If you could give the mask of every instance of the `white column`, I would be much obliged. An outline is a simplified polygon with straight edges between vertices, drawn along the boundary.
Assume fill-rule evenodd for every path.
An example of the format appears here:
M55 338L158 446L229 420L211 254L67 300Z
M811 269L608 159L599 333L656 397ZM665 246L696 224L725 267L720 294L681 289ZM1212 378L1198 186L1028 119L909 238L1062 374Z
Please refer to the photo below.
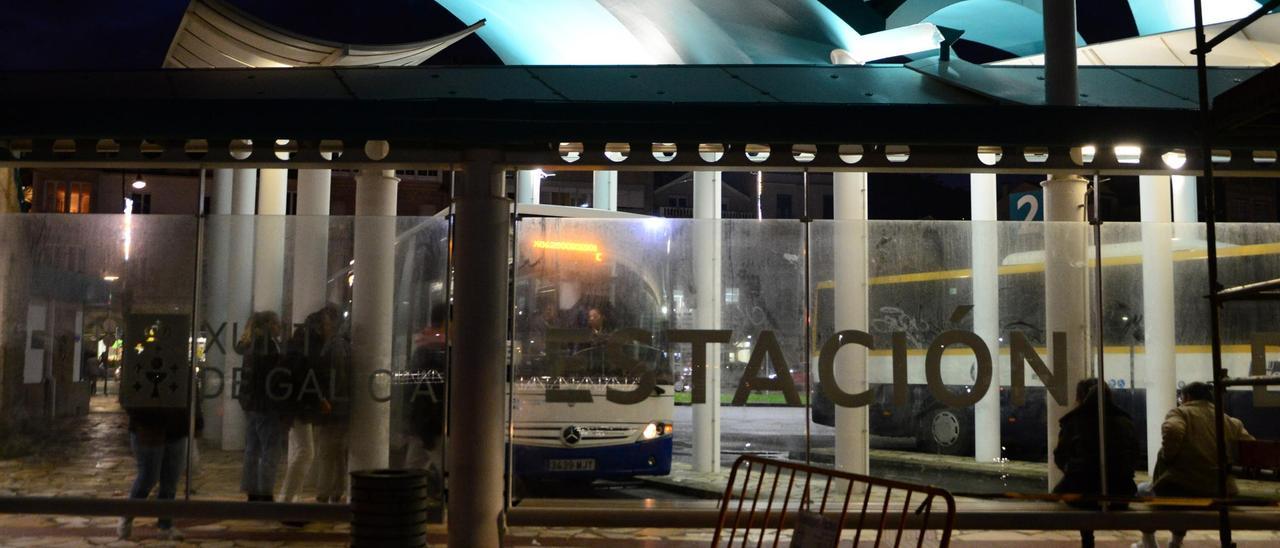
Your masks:
M1145 350L1144 365L1148 472L1153 474L1157 456L1161 446L1161 428L1165 414L1176 405L1175 329L1174 284L1172 255L1171 204L1170 176L1140 176L1140 189L1143 271L1143 315Z
M1001 378L999 333L999 285L998 274L999 252L999 232L997 222L997 178L995 174L971 174L971 232L973 311L974 332L986 343L993 358L993 376L990 388L975 407L975 461L982 463L997 462L1001 457L1001 430L1000 395Z
M722 279L721 173L717 171L698 171L693 173L694 255L694 281L695 303L694 320L696 329L719 329L721 324L721 306L723 299ZM695 471L702 473L716 473L720 467L720 403L722 358L719 344L709 344L708 348L705 387L705 404L693 404L693 458Z
M235 242L230 247L228 266L228 280L229 296L227 300L227 314L230 324L224 342L230 350L235 343L235 339L243 330L252 311L253 297L252 291L254 275L254 248L249 243L255 241L255 210L257 190L257 169L236 169L233 174L232 193L232 207L230 223L230 242ZM234 372L227 377L227 387L223 391L223 405L222 450L243 450L245 421L243 411L233 396L232 384L234 377ZM229 363L231 371L239 371L243 360L233 353Z
M231 324L234 319L228 317L230 242L233 184L233 171L229 169L215 169L209 186L210 208L205 212L206 248L204 265L208 291L205 297L204 320L214 332L220 331L217 345L211 339L206 342L206 366L222 374L206 374L203 389L208 394L220 389L225 393L230 390L230 370L228 366L227 353L234 343ZM216 399L204 401L203 415L205 419L204 435L207 439L222 440L222 415L217 408L223 403Z
M1199 234L1195 223L1199 223L1198 211L1197 178L1193 176L1186 176L1174 175L1172 179L1172 222L1183 225L1175 227L1175 236L1178 240L1186 242L1196 238Z
M593 193L592 208L613 211L617 211L617 183L618 171L593 171Z
M283 317L283 274L284 270L287 187L287 169L261 169L260 175L254 245L253 312L274 311Z
M454 293L454 331L451 392L448 403L450 420L448 462L449 501L447 515L450 546L499 546L502 540L505 446L504 411L506 407L506 357L508 294L508 264L510 217L503 187L505 175L494 163L498 155L488 151L469 151L463 179L455 198Z
M349 470L386 468L389 463L390 403L384 400L390 396L389 370L392 366L392 322L393 318L397 188L399 182L393 170L362 169L357 177L353 256L354 254L351 323L352 357L352 408L349 435Z
M302 169L298 171L297 188L297 214L295 218L292 285L292 301L291 322L301 324L307 315L318 310L325 305L327 298L326 286L328 275L329 216L331 187L331 169Z
M516 172L517 196L517 203L522 204L536 204L540 203L540 187L542 179L542 172L539 170L520 170Z
M834 330L867 330L869 326L868 259L868 222L867 191L868 175L864 172L834 172L833 177L833 200L835 225L834 268ZM834 411L835 419L835 464L837 469L865 475L869 470L869 428L867 407L852 408L836 406ZM863 346L849 345L837 353L835 380L842 390L849 393L859 393L867 389L868 352Z
M1087 376L1091 357L1088 342L1088 298L1092 294L1088 281L1088 226L1085 222L1084 199L1088 181L1073 175L1053 176L1043 182L1045 217L1045 276L1046 344L1051 343L1053 333L1061 332L1066 334L1066 384L1069 394L1065 405L1058 405L1051 397L1047 397L1048 463L1048 481L1050 488L1061 479L1061 472L1054 463L1052 449L1057 440L1059 428L1059 419L1072 408L1076 383ZM1047 364L1056 362L1053 345L1049 344Z

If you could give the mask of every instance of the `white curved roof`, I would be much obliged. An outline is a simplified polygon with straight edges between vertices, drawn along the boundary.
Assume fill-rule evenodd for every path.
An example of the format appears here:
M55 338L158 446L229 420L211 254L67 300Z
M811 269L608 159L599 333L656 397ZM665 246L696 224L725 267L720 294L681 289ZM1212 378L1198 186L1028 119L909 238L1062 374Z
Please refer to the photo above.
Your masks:
M1191 28L1085 46L1078 49L1077 59L1078 65L1115 66L1195 66L1197 61L1190 51L1195 48L1195 29ZM1207 58L1208 66L1256 67L1270 67L1280 63L1280 13L1273 13L1263 17L1214 48ZM998 65L1044 65L1044 54L994 62ZM1206 26L1206 37L1212 38L1228 28L1234 21Z
M191 0L168 50L163 65L167 68L226 68L336 66L360 67L371 66L405 66L418 65L450 45L478 30L486 23L482 20L456 33L423 42L388 45L360 45L335 43L296 35L259 20L220 0Z

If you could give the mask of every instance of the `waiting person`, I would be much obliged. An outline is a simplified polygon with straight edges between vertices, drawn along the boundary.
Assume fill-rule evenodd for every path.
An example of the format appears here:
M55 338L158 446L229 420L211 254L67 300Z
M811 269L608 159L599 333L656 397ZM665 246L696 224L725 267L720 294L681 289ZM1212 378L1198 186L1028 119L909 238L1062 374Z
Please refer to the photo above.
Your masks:
M1139 452L1134 425L1130 416L1114 402L1109 390L1094 378L1080 380L1076 387L1076 406L1059 420L1059 436L1053 452L1056 466L1063 471L1063 477L1053 489L1054 494L1070 494L1097 496L1102 494L1101 452L1099 440L1098 397L1105 397L1106 465L1107 471L1106 490L1107 496L1131 496L1135 494L1134 474ZM1088 548L1094 545L1093 530L1081 530L1081 545ZM1083 508L1099 508L1098 503L1090 501L1075 501L1068 504ZM1111 509L1125 508L1126 504L1110 504Z
M323 316L323 327L326 337L321 353L323 366L318 373L319 385L324 389L324 397L319 404L319 411L314 421L316 448L315 458L317 501L324 503L340 503L346 494L348 482L347 460L348 448L348 423L350 414L351 382L351 357L349 335L349 324L341 324L337 308L332 307Z
M175 498L178 483L185 466L188 439L189 411L185 406L177 407L126 407L130 444L136 463L136 476L129 491L129 499L146 499L154 487L159 484L157 499L170 500ZM171 540L183 540L183 534L173 524L171 518L162 517L157 521L162 537ZM123 517L118 520L117 535L120 539L128 539L132 534L133 517ZM143 350L143 357L147 356L149 351Z
M405 396L410 414L409 420L410 430L407 444L406 467L425 469L428 473L429 496L436 496L442 476L443 466L441 451L445 422L445 385L447 346L444 331L446 308L443 304L432 309L431 325L423 329L415 339L415 347L410 362L410 371L413 375L413 382L408 385Z
M1144 482L1138 490L1143 496L1178 497L1218 497L1217 481L1218 477L1215 410L1212 385L1200 382L1194 382L1185 386L1181 393L1181 403L1167 414L1161 428L1162 445L1157 459L1152 482ZM1228 449L1234 449L1238 441L1254 439L1240 420L1224 415L1226 432L1224 437ZM1134 547L1154 548L1159 546L1152 531L1143 531L1143 541ZM1174 530L1168 547L1175 548L1182 546L1186 531ZM1227 476L1227 497L1238 495L1238 488L1233 477Z
M237 397L246 415L244 456L242 466L241 489L250 501L272 501L280 449L286 426L286 419L280 412L282 404L278 395L286 392L281 388L273 389L268 383L288 382L287 376L278 374L272 375L272 371L282 366L283 361L280 347L277 341L281 328L278 315L271 311L255 312L250 318L242 336L235 346L235 351L243 355L240 387Z
M339 313L334 305L327 306L308 315L302 324L291 337L286 359L295 393L291 398L293 419L289 428L286 472L280 498L283 502L293 502L297 500L304 483L311 474L315 457L315 423L333 408L326 398L331 388L319 379L329 379L332 366L328 361L331 356L330 344L336 333Z

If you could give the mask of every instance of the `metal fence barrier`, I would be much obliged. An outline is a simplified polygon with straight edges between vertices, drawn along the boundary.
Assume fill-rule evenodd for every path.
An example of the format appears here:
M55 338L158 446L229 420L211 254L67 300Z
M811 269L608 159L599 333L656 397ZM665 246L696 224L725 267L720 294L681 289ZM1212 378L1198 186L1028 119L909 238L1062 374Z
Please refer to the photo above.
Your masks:
M743 454L735 463L721 501L719 517L711 546L732 546L741 532L741 546L760 546L768 535L772 537L772 546L778 546L784 528L792 531L791 545L837 547L844 529L854 529L853 545L874 535L876 547L883 541L894 546L923 546L927 538L930 546L948 547L956 513L955 500L947 490L935 487L888 480L803 464Z

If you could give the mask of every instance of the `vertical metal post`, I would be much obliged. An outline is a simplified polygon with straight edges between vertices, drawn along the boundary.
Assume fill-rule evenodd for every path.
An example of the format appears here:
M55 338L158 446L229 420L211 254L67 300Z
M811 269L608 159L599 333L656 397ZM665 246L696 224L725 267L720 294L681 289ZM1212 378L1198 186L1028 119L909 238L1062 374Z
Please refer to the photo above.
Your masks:
M205 192L206 170L201 167L199 175L199 191L197 196L196 243L193 267L192 305L189 325L190 335L188 383L188 431L184 471L184 499L189 501L191 492L191 450L194 444L196 419L198 410L196 406L201 404L196 382L197 352L197 334L199 330L197 321L199 317L200 291L202 284L202 263L204 243L204 233L205 213L203 205Z
M803 236L802 249L804 260L803 264L804 288L804 318L805 362L806 366L805 377L805 463L811 465L812 447L811 427L812 417L812 378L814 371L812 365L813 359L813 341L814 327L812 321L813 304L811 290L812 286L811 265L811 234L812 218L809 211L809 172L807 168L802 173L803 211L801 220L803 224ZM758 175L757 185L758 196L763 186L763 170Z
M1097 393L1097 413L1099 450L1100 494L1104 497L1108 495L1108 478L1106 432L1106 414L1107 380L1105 374L1105 343L1103 331L1103 285L1102 222L1100 216L1100 197L1099 176L1095 173L1091 183L1089 193L1092 199L1088 201L1090 206L1089 221L1093 227L1095 258L1094 274L1095 278L1095 303L1097 378L1095 389ZM1105 511L1110 506L1104 504L1101 508Z
M504 190L504 179L497 152L488 150L468 151L464 184L456 196L454 264L456 270L454 292L456 332L451 373L449 474L448 527L450 546L499 546L502 538L503 519L504 445L504 399L506 392L506 360L508 297L509 207Z
M1228 496L1227 483L1229 464L1225 439L1225 422L1223 406L1224 388L1221 383L1225 375L1222 368L1220 322L1220 307L1216 239L1216 182L1213 176L1212 155L1212 144L1213 122L1207 80L1207 56L1202 4L1202 0L1194 0L1197 74L1201 130L1201 163L1207 187L1206 206L1206 226L1208 282L1209 286L1211 347L1214 388L1216 443L1218 466L1217 484L1219 497L1224 499ZM1219 503L1219 530L1220 544L1225 548L1233 545L1230 525L1229 508Z

